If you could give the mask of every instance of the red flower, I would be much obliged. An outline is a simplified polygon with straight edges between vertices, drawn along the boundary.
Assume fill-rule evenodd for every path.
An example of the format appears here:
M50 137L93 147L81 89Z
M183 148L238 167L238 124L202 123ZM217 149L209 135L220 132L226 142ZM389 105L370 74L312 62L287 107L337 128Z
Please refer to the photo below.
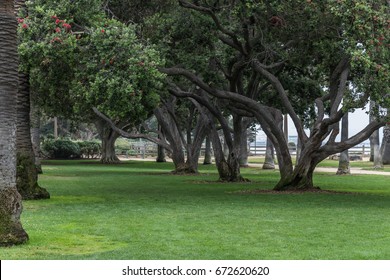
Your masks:
M28 29L28 25L27 24L23 24L22 27L24 29Z
M17 19L18 23L23 23L24 21L24 19L23 18L19 18Z
M104 33L106 31L103 29L102 28L101 33Z
M62 25L65 29L70 30L71 29L71 25L66 23L65 23Z
M57 17L58 16L54 15L50 17L53 19L57 19Z
M62 32L61 31L61 30L58 26L56 29L55 27L55 32L58 33Z
M53 38L50 42L52 43L55 42L59 42L59 43L63 41L58 37Z

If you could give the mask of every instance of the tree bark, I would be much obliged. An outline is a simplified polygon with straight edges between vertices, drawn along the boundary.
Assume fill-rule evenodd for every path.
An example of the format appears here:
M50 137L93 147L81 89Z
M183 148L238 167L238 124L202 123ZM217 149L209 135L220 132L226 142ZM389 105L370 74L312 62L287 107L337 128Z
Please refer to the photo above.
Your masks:
M0 1L0 103L0 194L0 246L9 246L26 242L29 238L20 221L20 215L22 211L22 204L21 197L16 187L16 99L18 84L18 61L17 48L16 19L14 13L14 0L8 1Z
M336 173L337 175L341 175L350 174L350 166L349 155L348 150L345 150L340 153L339 164L338 169ZM341 133L341 141L344 141L348 139L348 124L349 120L348 118L349 114L345 113L344 117L343 115L341 126L342 124Z
M372 134L369 139L370 141L370 151L371 149L370 159L373 163L374 169L383 169L383 165L382 156L380 148L380 143L379 130L375 130ZM370 101L370 111L372 112L376 106L375 102L374 101ZM376 121L375 120L374 115L370 114L370 122Z
M248 149L248 126L252 121L252 119L248 118L243 118L242 121L241 137L240 142L239 163L240 167L247 167L249 166L248 159L248 154L249 156Z
M211 144L210 135L206 137L205 142L205 153L203 165L207 165L212 164L212 159L211 148Z
M390 126L389 124L385 126L383 130L383 138L381 150L382 160L383 164L386 165L390 164Z
M41 119L40 111L37 105L35 105L33 98L30 98L30 102L31 104L30 109L31 135L31 140L33 148L35 159L35 164L38 174L42 174L43 173L42 169L41 158L40 137L40 117ZM31 92L30 93L30 97L32 97Z
M115 152L115 142L120 135L116 132L103 120L98 119L96 122L96 126L98 130L102 143L102 154L100 162L104 164L115 164L120 163L120 161Z
M155 109L154 113L159 124L164 132L165 136L170 144L172 150L171 157L175 166L174 173L180 174L185 173L197 173L197 170L195 170L191 167L187 166L185 159L185 155L183 149L183 144L182 139L178 130L172 119L164 108L160 107Z
M274 147L269 137L267 137L266 144L265 160L263 165L262 168L263 169L275 169L274 154Z
M17 96L17 118L16 137L17 159L17 188L23 199L47 199L51 197L47 190L38 185L38 172L35 163L35 155L33 149L31 138L30 123L30 95L28 75L19 73L19 84Z

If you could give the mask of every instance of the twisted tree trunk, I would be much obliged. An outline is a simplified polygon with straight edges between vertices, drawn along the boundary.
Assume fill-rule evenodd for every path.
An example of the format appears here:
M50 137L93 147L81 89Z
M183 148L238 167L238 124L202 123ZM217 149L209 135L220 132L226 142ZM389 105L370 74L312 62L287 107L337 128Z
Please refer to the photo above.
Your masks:
M95 123L99 133L102 143L102 154L100 162L106 164L115 164L120 163L120 161L115 152L115 141L119 138L120 134L114 131L108 123L103 120L99 119Z
M24 199L47 199L51 197L47 190L38 185L38 171L35 162L35 156L31 139L30 122L30 96L28 75L19 73L19 84L17 96L17 118L16 137L17 159L17 189Z

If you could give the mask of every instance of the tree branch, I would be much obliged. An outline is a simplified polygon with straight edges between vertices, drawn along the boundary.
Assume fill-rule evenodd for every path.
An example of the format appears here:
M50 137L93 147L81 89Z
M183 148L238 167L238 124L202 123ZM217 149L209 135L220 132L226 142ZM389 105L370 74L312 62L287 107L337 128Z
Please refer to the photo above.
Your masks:
M91 108L97 116L98 116L108 123L112 129L123 137L131 139L144 139L150 141L163 147L169 151L172 152L172 150L170 146L167 142L162 139L158 139L149 135L145 134L137 133L130 133L123 130L119 128L114 124L112 120L99 111L96 107Z

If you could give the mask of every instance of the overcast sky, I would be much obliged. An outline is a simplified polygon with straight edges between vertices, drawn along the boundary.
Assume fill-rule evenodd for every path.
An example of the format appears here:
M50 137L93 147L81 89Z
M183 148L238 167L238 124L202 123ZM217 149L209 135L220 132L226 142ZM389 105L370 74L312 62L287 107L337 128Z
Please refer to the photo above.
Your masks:
M367 110L357 110L353 113L349 113L349 136L353 136L354 135L363 129L369 122L369 116L365 111ZM291 136L295 136L297 135L296 130L292 121L290 117L289 119L289 135ZM257 141L265 141L265 135L263 131L258 131ZM383 129L380 129L380 141L382 141L382 133Z

